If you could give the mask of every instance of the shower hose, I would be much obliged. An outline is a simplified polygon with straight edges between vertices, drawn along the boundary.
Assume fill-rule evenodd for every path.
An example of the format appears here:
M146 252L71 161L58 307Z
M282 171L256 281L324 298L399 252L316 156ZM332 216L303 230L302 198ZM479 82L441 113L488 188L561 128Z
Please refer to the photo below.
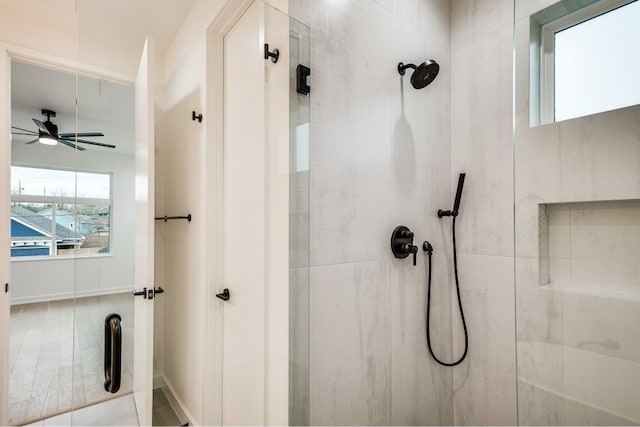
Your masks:
M444 362L437 358L432 349L430 333L430 311L431 293L432 271L432 250L427 251L428 257L428 275L427 298L427 308L426 333L428 349L431 355L438 364L445 366L455 366L460 364L466 357L468 350L468 333L461 300L458 274L457 261L456 239L455 228L456 216L453 216L452 225L453 258L454 266L454 273L457 295L458 304L464 333L464 351L461 357L457 360L451 363Z

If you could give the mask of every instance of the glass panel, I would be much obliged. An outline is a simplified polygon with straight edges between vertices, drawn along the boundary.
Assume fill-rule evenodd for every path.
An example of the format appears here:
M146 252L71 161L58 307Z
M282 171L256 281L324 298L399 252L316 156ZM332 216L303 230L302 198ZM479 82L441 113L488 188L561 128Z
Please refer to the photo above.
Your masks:
M49 258L80 244L82 240L74 230L75 220L73 205L75 192L74 151L60 144L54 146L38 143L38 127L34 119L42 123L50 122L61 130L73 130L75 126L75 74L12 59L11 100L12 125L17 132L12 135L11 236L11 316L10 335L9 424L20 425L67 412L72 409L78 390L73 386L74 364L73 344L74 294L74 274L73 257ZM55 11L75 17L73 2L61 2L50 9L45 5L36 14ZM43 109L55 111L57 116L43 114ZM31 21L25 21L20 24L29 26Z
M12 234L11 238L12 256L70 256L76 253L89 254L102 254L109 253L110 244L111 206L111 174L79 173L69 170L63 170L12 166L11 171L12 220ZM48 249L42 246L42 239L49 240ZM38 250L26 248L33 245L39 245ZM80 189L76 196L76 188Z
M640 380L640 351L637 327L640 321L640 181L628 178L640 175L640 147L636 138L640 133L640 105L530 128L529 92L531 47L535 21L531 16L541 12L528 0L515 0L515 122L514 141L515 219L518 423L522 425L635 425L640 424L640 408L637 403ZM617 99L637 90L636 80L617 79L621 85L614 88L597 78L581 89L583 99L599 96L600 82L609 90L608 97ZM578 80L588 75L590 79L599 72L590 70L601 65L601 56L592 53L590 68L564 69L567 80ZM561 41L562 56L571 57L580 54L581 47ZM631 39L623 38L607 45L607 52L624 51ZM613 76L624 72L620 63L611 63ZM578 2L559 2L556 6L561 9L570 4L577 6ZM582 24L567 31L577 33ZM631 30L634 26L626 25L624 30Z
M76 151L76 173L77 193L74 208L76 226L83 239L82 246L75 249L75 321L76 351L75 358L80 364L74 379L75 387L79 390L76 398L81 409L73 412L72 425L138 424L133 396L134 298L131 292L134 285L135 183L134 89L132 85L119 82L110 77L79 73L77 79L76 143L81 150ZM91 2L79 1L78 6L79 63L96 63L95 30L86 26L103 12L106 20L112 12L104 2ZM130 59L132 69L137 68L138 54ZM142 37L130 43L144 43Z
M289 94L290 118L289 123L290 147L290 198L289 202L290 216L289 228L290 278L289 320L290 324L289 355L290 364L289 375L289 425L309 425L309 266L309 252L310 248L309 231L309 190L310 96L298 93L296 89L297 66L310 67L310 29L294 19L290 19L290 85Z

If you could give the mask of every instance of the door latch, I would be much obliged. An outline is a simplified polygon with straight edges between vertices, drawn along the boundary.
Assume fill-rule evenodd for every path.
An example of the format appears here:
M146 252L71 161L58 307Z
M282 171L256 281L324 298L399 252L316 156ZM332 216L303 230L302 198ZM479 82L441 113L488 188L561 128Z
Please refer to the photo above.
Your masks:
M222 293L220 293L216 294L216 297L224 301L228 301L230 298L230 293L229 289L225 288Z
M147 298L149 299L153 299L155 295L164 293L165 292L163 288L162 287L158 287L154 289L149 289L148 292Z

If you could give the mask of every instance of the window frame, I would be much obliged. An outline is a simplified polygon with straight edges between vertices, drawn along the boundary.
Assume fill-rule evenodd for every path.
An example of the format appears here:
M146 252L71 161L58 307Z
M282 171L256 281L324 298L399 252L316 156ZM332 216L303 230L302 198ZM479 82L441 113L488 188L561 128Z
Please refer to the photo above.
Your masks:
M71 169L62 167L54 167L29 164L16 163L12 163L10 167L17 167L44 170L50 170L76 173L88 173L109 176L109 199L72 196L55 196L16 194L10 194L11 203L34 203L51 204L55 210L55 204L80 205L90 205L109 206L109 252L101 253L78 254L78 253L59 255L57 253L55 241L56 228L57 222L52 220L51 232L52 236L49 240L51 245L50 255L22 256L10 256L11 261L23 261L46 260L80 258L94 258L109 257L113 256L113 185L114 179L113 172ZM15 247L10 244L10 248Z
M539 124L548 124L556 122L555 117L555 34L559 32L580 24L634 2L638 0L600 0L552 20L539 26L538 53L538 69L533 71L537 71L538 76L533 76L539 85L538 110L538 117L532 116L532 125ZM535 68L535 60L533 63Z

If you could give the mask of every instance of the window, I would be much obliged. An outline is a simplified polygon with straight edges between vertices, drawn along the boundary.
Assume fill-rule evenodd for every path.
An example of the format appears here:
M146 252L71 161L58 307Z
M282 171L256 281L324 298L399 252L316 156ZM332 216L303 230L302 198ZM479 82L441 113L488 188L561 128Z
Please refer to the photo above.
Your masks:
M111 219L111 174L91 173L61 170L11 166L11 254L12 258L23 257L51 257L63 255L80 254L86 255L110 253Z
M539 60L531 62L533 67L539 66L539 71L533 70L532 76L539 76L539 117L532 117L532 124L556 122L638 104L640 104L640 86L638 82L640 69L640 0L600 0L580 9L566 13L567 2L563 2L542 11L531 19L539 25ZM547 23L538 22L546 17ZM532 110L537 108L533 103Z

